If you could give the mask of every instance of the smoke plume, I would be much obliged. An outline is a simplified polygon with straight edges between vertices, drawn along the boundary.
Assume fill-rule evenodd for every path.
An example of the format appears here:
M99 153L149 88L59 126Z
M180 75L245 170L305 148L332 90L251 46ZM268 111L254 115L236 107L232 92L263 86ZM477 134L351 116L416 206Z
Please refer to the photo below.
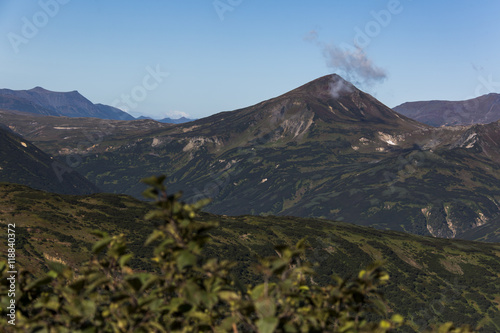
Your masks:
M387 77L385 70L375 65L368 57L365 51L357 45L352 46L347 44L341 44L340 46L333 44L326 44L318 40L318 34L315 30L311 30L304 38L305 41L315 43L321 50L326 62L326 65L345 79L354 84L365 88L371 86L376 83L382 82ZM332 92L336 91L340 92L343 88L340 83L333 85Z
M323 54L325 58L327 66L337 72L347 80L357 85L366 86L370 86L375 83L382 82L387 76L383 69L374 65L372 61L368 58L364 50L357 46L350 48L352 49L342 48L331 44L323 46Z

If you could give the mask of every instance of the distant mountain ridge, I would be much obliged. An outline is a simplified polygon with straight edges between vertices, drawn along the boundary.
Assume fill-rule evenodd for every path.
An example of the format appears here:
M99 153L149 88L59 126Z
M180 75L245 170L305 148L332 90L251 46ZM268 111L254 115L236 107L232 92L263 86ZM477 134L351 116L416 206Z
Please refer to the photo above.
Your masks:
M393 108L394 111L423 123L436 127L443 126L486 124L500 120L500 94L495 93L491 93L479 97L463 101L447 101L441 100L425 101L407 102Z
M20 90L0 89L0 109L14 111L18 111L51 116L82 117L89 117L105 119L122 120L133 120L136 118L121 110L108 105L98 104L94 104L77 91L65 92L58 92L50 91L40 87L36 87L29 90Z
M155 120L162 123L177 124L185 123L188 122L196 120L197 119L191 119L184 117L183 117L176 119L171 118L167 117L162 119L156 119L149 117L143 116L139 116L141 117L135 118L139 120L146 119Z

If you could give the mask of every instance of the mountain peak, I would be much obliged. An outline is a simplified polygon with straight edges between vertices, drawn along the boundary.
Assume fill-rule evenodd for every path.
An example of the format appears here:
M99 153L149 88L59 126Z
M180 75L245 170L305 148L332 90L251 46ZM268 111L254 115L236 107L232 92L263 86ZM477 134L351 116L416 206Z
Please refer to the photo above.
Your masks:
M300 114L308 119L313 114L313 121L320 120L329 124L336 123L344 123L357 124L356 126L372 124L381 124L409 129L419 128L423 125L398 114L369 94L362 91L357 88L351 83L336 74L331 74L320 77L282 95L263 103L277 103L277 107L286 119L285 113L292 113L294 118ZM285 106L284 110L281 106Z
M37 86L31 89L30 90L30 91L43 93L50 92L52 92L42 87L38 86Z
M76 90L75 90L67 92L61 92L49 90L39 86L37 86L33 88L28 91L39 93L42 94L65 94L82 95Z
M361 91L338 75L333 74L321 77L279 96L242 109L217 114L193 122L198 128L197 133L226 133L224 140L239 140L241 133L246 132L246 136L242 140L248 142L262 138L267 142L294 140L310 136L315 137L321 136L328 137L333 133L343 133L347 131L360 132L364 136L378 137L376 133L390 131L400 133L428 127L398 114L370 95ZM228 129L228 123L233 130Z
M346 95L353 92L359 90L349 82L345 80L340 76L336 74L329 74L316 79L305 84L287 93L287 95L292 95L296 94L301 95L305 94L310 96L327 98L337 98L341 96Z

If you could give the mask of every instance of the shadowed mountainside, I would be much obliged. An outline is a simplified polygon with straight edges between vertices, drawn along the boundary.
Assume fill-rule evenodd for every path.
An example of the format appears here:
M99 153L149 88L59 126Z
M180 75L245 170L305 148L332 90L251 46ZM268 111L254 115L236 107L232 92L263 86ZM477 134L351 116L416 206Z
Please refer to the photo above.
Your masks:
M16 183L26 185L47 191L65 194L87 194L97 192L100 190L85 178L62 163L57 161L39 149L30 142L12 132L7 128L0 126L0 181Z

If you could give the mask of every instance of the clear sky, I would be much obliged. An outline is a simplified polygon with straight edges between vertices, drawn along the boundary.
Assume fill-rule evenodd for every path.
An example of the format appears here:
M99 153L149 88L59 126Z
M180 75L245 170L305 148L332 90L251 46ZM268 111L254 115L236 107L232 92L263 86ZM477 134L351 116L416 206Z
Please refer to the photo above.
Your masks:
M157 117L186 115L195 118L252 105L281 94L326 74L338 73L391 107L407 101L439 99L463 100L491 92L500 92L500 1L432 0L319 0L315 1L213 0L198 1L190 0L52 0L26 1L0 0L0 88L29 89L38 86L57 91L78 91L93 102L119 106L136 116L142 114Z

